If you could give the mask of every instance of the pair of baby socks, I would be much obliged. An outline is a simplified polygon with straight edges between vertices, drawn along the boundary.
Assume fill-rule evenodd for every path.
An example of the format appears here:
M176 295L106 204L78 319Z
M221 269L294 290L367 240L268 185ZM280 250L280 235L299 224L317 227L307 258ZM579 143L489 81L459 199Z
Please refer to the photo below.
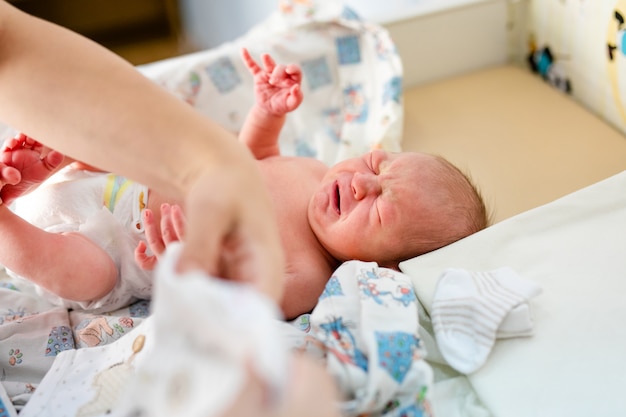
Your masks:
M484 364L497 338L527 336L531 334L533 325L529 307L528 300L540 293L541 289L535 284L522 278L510 268L506 267L487 272L474 272L458 269L447 269L438 280L431 311L431 317L437 343L442 355L453 368L466 374L476 371Z

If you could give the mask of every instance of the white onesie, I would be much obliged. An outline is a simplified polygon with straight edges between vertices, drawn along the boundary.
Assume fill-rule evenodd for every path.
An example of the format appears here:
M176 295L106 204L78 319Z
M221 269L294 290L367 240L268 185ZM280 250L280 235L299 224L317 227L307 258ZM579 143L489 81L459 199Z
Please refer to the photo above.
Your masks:
M115 288L101 299L84 302L77 302L63 299L36 285L37 292L44 296L54 304L69 308L89 310L99 312L112 311L125 306L137 299L150 298L152 286L151 272L143 270L137 266L134 260L134 250L140 240L145 240L141 218L141 212L147 206L148 196L147 187L110 173L93 172L67 167L56 174L31 193L17 200L13 208L16 213L29 222L47 231L56 233L69 232L79 232L98 244L111 256L118 268L118 279Z

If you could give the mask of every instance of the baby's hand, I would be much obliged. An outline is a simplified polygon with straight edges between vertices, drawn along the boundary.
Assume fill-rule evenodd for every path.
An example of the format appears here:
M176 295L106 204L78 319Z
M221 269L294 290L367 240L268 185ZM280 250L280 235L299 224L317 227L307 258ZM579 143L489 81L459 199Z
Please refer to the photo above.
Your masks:
M185 219L180 206L176 205L163 204L161 207L161 215L160 228L156 223L152 211L148 209L144 210L143 215L143 221L147 244L142 241L140 241L135 250L135 260L140 267L145 270L152 270L162 255L169 244L183 239L184 233ZM148 247L152 253L152 255L147 254Z
M19 134L15 137L4 142L0 154L0 202L9 203L37 186L51 175L63 161L64 157L61 153L51 150L35 140L23 134Z
M301 69L296 64L284 65L277 65L271 57L267 54L263 54L262 58L265 69L262 69L252 58L247 49L242 48L242 57L246 65L254 77L257 104L273 115L281 116L296 109L302 101L303 95L300 86L302 75Z

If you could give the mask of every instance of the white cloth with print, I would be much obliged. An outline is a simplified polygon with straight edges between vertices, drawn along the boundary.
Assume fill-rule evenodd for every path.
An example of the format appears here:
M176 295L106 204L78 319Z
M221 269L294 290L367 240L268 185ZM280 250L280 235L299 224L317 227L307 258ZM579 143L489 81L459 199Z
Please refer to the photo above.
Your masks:
M279 142L282 154L289 156L305 156L317 158L330 166L344 159L361 155L373 149L400 151L403 131L403 102L402 98L403 66L396 47L387 30L377 23L363 20L340 0L283 0L277 3L277 10L241 37L211 49L138 66L140 72L193 107L199 112L232 132L239 132L245 118L255 101L252 77L241 58L241 48L246 47L257 61L263 53L268 53L280 64L298 63L303 71L302 89L305 99L297 110L288 114L285 125L280 134ZM15 130L0 123L0 141L15 135Z
M17 417L17 412L14 407L9 397L2 384L0 384L0 417Z
M125 336L109 345L61 352L19 417L81 417L145 415L153 417L179 415L189 417L208 417L221 414L240 394L251 367L268 388L274 399L279 399L286 387L288 370L287 351L275 325L276 320L280 317L277 307L250 287L210 277L200 272L180 274L174 272L181 246L173 243L169 248L156 273L156 289L153 301L153 314Z
M20 413L20 417L86 417L109 416L116 407L130 383L136 368L140 364L145 353L154 343L154 338L149 335L153 330L153 319L146 319L129 333L111 344L90 348L66 350L58 354L52 366L24 408Z
M397 271L380 267L374 262L347 261L334 272L310 317L311 324L309 349L322 354L325 358L328 370L335 378L346 400L342 404L343 416L356 416L361 415L390 417L411 415L431 416L430 400L432 385L432 370L424 359L425 353L419 333L419 323L416 297L409 277Z
M240 56L243 46L249 50L253 58L260 62L261 54L268 53L280 64L296 63L303 69L302 89L305 99L298 109L288 115L278 141L283 155L314 157L330 165L347 158L357 156L376 148L400 152L403 123L402 90L402 64L394 44L386 29L372 22L363 21L339 0L311 0L306 2L286 0L280 2L280 8L241 37L216 48L139 67L140 71L211 119L233 132L238 132L249 110L254 102L253 79Z

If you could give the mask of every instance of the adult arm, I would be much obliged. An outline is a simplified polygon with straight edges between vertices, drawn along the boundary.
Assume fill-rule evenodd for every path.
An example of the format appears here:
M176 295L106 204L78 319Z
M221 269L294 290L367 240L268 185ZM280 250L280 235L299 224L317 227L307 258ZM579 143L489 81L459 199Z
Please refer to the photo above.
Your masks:
M280 241L268 194L262 183L253 159L232 134L210 121L143 76L131 65L104 48L70 31L23 13L4 1L0 1L0 120L70 157L141 182L171 197L185 202L188 221L185 246L180 265L181 269L200 268L210 273L237 280L251 281L276 300L280 296L283 265Z

